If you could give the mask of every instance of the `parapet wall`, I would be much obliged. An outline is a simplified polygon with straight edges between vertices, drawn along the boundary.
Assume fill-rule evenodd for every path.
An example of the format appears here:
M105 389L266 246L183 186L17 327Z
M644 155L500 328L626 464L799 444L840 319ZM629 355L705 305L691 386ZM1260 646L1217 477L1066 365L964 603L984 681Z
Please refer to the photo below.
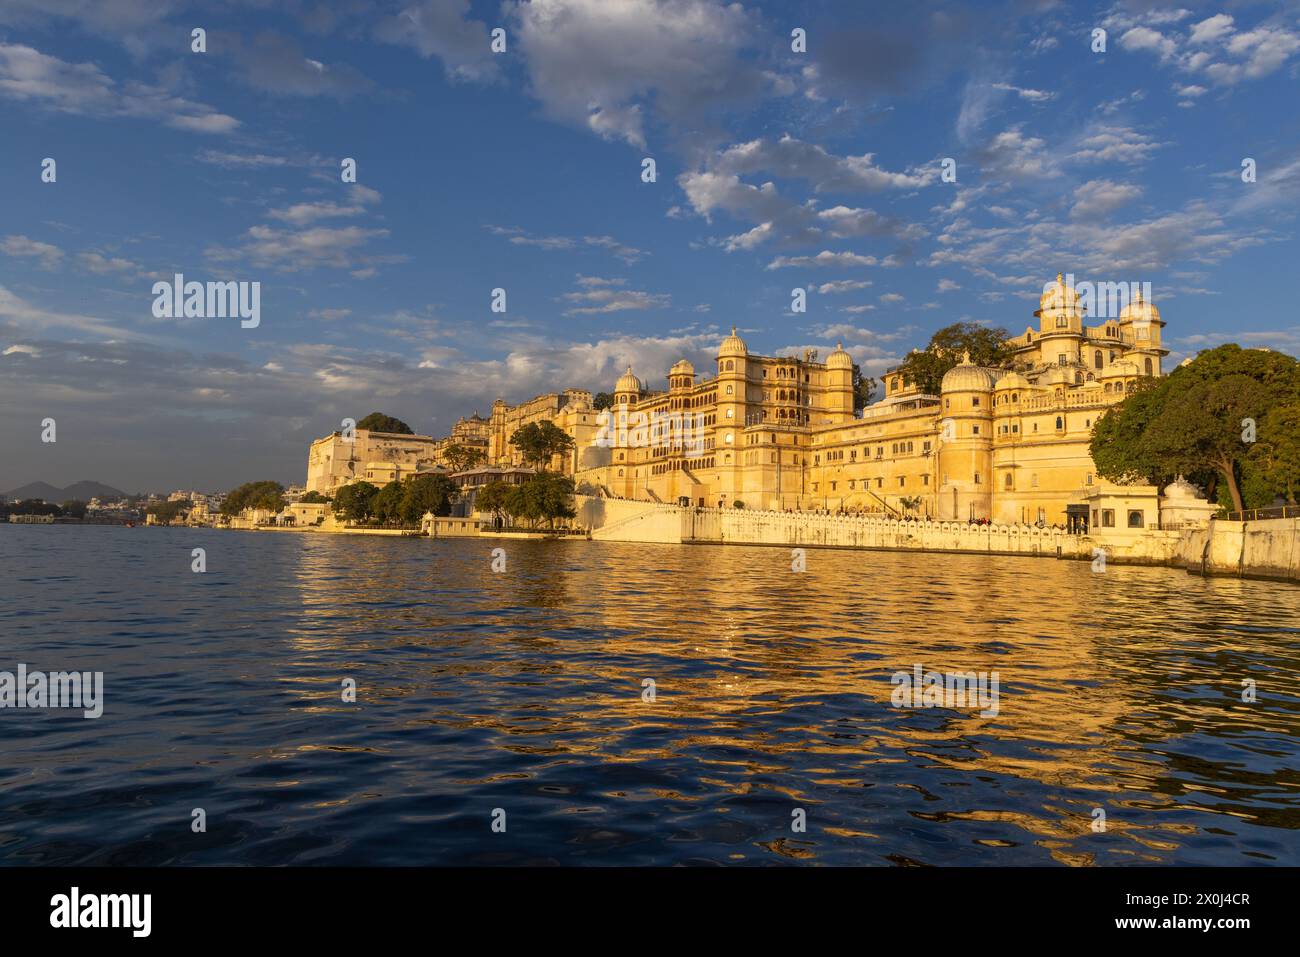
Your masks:
M1227 575L1275 579L1300 582L1300 519L1267 519L1247 522L1213 521L1207 529L1193 529L1183 532L1174 562L1196 574Z
M578 522L592 529L592 539L623 542L733 544L1021 555L1092 561L1100 548L1113 563L1174 565L1197 573L1246 576L1300 581L1300 519L1279 519L1245 523L1214 521L1209 528L1163 529L1094 529L1090 535L1073 535L1061 529L1022 525L976 525L960 522L899 521L882 517L677 506L643 501L577 496Z

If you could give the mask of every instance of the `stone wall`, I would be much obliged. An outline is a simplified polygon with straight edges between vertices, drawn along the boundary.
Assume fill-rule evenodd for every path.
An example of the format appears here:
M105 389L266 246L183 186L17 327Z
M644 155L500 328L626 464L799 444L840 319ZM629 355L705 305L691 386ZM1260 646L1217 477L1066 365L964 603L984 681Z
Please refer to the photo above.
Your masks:
M1174 561L1192 573L1265 578L1300 582L1300 519L1268 519L1248 522L1213 521L1208 529L1193 529L1184 531Z

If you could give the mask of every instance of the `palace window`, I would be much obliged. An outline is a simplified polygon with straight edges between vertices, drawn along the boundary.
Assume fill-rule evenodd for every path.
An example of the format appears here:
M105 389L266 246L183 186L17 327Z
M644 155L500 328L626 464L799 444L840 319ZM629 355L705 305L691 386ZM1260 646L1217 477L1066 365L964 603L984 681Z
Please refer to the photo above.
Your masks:
M899 485L900 489L905 487L905 477L900 476L898 480Z
M1101 351L1097 350L1094 354L1094 367L1099 370L1103 368L1103 360Z
M981 403L980 397L972 397L972 407L979 407Z
M927 487L929 483L929 476L930 475L926 474L922 476L922 484Z
M1101 523L1102 527L1115 527L1115 513L1113 509L1102 509L1101 514Z
M1058 354L1058 365L1063 366L1067 364L1067 354Z
M1057 416L1055 422L1055 428L1059 431L1063 431L1065 427L1064 419L1060 416Z
M1144 360L1145 366L1145 374L1149 376L1153 375L1153 365L1152 361L1149 357Z
M1144 516L1142 511L1138 510L1130 510L1128 514L1128 528L1140 528L1144 527Z
M1068 322L1067 317L1063 316L1058 316L1056 320L1056 327L1061 328L1066 327Z
M1037 488L1038 484L1038 476L1036 472L1031 475L1031 487Z
M1004 481L1004 487L1007 489L1013 489L1013 478L1012 473L1008 472L1005 476Z
M974 485L981 485L981 476L979 472L974 472Z

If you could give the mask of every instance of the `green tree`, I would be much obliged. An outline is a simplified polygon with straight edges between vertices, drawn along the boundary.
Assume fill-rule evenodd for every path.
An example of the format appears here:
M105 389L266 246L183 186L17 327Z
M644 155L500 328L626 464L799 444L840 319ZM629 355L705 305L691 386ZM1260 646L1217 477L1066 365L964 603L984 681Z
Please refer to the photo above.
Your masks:
M335 493L333 501L333 510L338 517L354 522L365 522L372 516L374 499L380 490L374 485L364 480L340 487Z
M220 510L221 514L230 517L237 516L246 509L265 509L276 513L284 508L283 487L280 483L268 480L246 483L227 493L222 502Z
M516 518L525 520L533 527L545 520L552 528L557 519L574 517L577 513L573 507L574 484L571 478L550 473L539 473L520 485L510 486L505 496L504 511Z
M614 406L614 394L607 392L597 392L593 398L593 410L600 411Z
M908 354L895 372L901 373L906 380L919 386L921 392L938 395L945 373L962 361L963 354L969 352L972 362L978 365L995 368L1005 366L1010 360L1011 350L1006 344L1009 334L1005 329L985 326L972 322L958 322L935 331L925 350L915 350Z
M412 429L403 421L380 412L372 412L357 423L356 429L401 434L414 434Z
M854 396L853 411L858 412L870 404L873 395L879 386L877 380L863 374L858 364L854 363L852 367L852 384Z
M312 490L307 492L301 497L299 501L307 504L328 503L330 499L317 490Z
M521 454L526 462L531 463L540 470L545 468L550 462L553 456L568 453L574 446L574 439L547 419L539 423L530 423L517 429L511 436L510 441Z
M1295 484L1287 485L1292 463L1288 426L1293 413L1288 409L1300 394L1300 363L1285 354L1228 344L1203 353L1165 378L1147 381L1099 420L1090 448L1100 475L1121 482L1143 479L1155 485L1165 484L1180 473L1211 486L1215 477L1221 480L1233 509L1269 504L1276 495L1294 495ZM1247 420L1253 422L1256 441L1252 442Z
M483 449L456 443L446 447L443 452L443 456L449 468L454 472L458 472L474 468L486 461L486 453Z
M405 492L402 481L394 480L389 482L379 489L372 502L371 510L375 520L382 523L397 522L401 520L402 505Z
M1282 495L1288 504L1296 504L1300 494L1300 399L1275 405L1267 411L1258 426L1258 440L1249 457L1252 464L1276 493Z
M179 500L154 503L146 507L146 514L153 514L161 524L169 525L192 507L192 502L188 500Z
M489 513L498 518L510 514L507 507L510 496L511 486L501 481L493 481L481 487L477 492L474 499L474 508L481 513Z
M402 522L409 525L418 525L426 512L431 512L436 516L445 516L450 514L452 504L458 496L458 488L447 476L437 473L427 473L409 477L403 484L403 493L400 504L399 511Z

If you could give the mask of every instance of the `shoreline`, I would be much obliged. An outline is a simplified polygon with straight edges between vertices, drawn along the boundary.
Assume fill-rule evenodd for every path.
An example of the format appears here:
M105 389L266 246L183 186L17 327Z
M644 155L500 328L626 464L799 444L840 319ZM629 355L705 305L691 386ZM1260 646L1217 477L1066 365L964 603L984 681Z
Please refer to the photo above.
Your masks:
M751 511L720 512L695 525L697 514L719 510L687 509L655 503L635 503L646 506L639 514L588 527L586 533L476 530L457 534L430 534L427 530L309 526L140 526L155 528L375 536L390 538L613 541L634 544L731 545L756 547L1001 556L1093 562L1101 550L1108 564L1180 568L1192 575L1300 584L1300 519L1266 519L1249 522L1212 521L1208 527L1177 530L1144 530L1143 534L1124 536L1071 535L1059 529L932 522L902 522L861 517Z

